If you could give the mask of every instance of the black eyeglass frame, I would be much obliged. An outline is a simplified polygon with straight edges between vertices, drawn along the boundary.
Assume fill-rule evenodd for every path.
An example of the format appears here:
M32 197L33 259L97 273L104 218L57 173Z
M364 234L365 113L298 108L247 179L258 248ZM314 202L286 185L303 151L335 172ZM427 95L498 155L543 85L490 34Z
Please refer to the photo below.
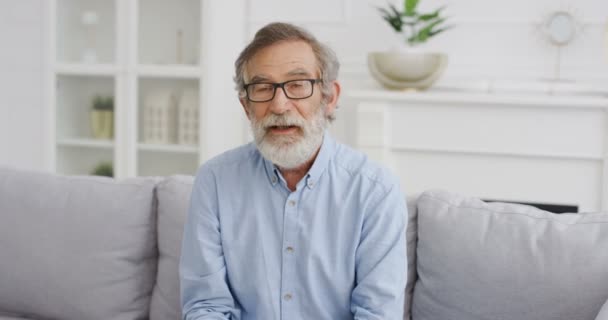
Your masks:
M295 80L290 80L280 83L258 82L249 83L244 85L243 88L245 90L247 98L250 102L254 102L258 103L271 101L275 98L277 88L281 88L283 91L286 97L292 100L299 100L306 99L310 97L314 94L314 85L317 83L322 83L322 79L293 79ZM296 81L307 81L311 83L311 92L309 96L303 97L294 98L289 96L288 92L285 90L284 86L289 83ZM264 100L252 100L249 95L248 87L252 85L257 85L258 84L264 84L273 86L273 92L272 96L268 99Z

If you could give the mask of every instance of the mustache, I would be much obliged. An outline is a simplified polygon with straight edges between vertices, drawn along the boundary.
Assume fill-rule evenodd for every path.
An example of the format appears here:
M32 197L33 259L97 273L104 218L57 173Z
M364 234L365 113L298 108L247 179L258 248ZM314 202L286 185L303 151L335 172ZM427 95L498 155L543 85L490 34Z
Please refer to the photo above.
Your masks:
M265 129L276 126L293 126L302 127L306 125L305 120L295 115L287 114L271 114L263 118L260 122L260 126Z

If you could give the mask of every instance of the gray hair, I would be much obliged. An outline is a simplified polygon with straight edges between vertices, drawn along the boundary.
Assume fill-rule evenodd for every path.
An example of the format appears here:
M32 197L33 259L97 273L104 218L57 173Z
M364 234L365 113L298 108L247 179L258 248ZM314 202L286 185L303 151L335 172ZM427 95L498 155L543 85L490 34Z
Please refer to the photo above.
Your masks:
M331 98L332 90L332 82L337 79L339 68L339 62L334 51L326 45L320 42L310 33L304 29L288 23L275 22L268 24L256 32L254 38L245 48L240 54L235 63L235 74L234 79L239 96L241 98L245 97L244 84L245 86L244 78L245 66L252 58L256 54L262 49L283 41L303 41L310 45L315 55L320 73L320 77L322 81L321 88L324 103ZM330 115L330 120L333 120L333 115Z

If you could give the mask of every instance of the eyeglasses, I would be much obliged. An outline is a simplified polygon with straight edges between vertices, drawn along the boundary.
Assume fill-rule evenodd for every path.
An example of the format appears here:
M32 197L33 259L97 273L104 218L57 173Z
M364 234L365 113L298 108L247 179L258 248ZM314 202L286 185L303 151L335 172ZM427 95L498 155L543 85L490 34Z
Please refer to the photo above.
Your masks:
M267 102L272 100L275 96L277 88L281 88L287 98L296 100L309 98L313 95L315 83L321 83L322 79L299 79L297 80L292 80L280 83L252 83L244 85L248 100L252 102Z

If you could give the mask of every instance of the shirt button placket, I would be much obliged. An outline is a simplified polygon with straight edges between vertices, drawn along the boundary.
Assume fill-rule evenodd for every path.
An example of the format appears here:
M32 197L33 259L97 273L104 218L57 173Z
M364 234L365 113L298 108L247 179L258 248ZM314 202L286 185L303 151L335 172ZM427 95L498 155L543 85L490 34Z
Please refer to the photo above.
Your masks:
M294 242L297 232L296 228L297 224L297 201L294 199L297 197L297 193L291 193L285 204L284 211L284 228L283 245L284 251L282 255L282 289L281 295L282 299L281 318L284 319L293 319L293 302L294 297L293 292L296 278L295 276L296 270Z

